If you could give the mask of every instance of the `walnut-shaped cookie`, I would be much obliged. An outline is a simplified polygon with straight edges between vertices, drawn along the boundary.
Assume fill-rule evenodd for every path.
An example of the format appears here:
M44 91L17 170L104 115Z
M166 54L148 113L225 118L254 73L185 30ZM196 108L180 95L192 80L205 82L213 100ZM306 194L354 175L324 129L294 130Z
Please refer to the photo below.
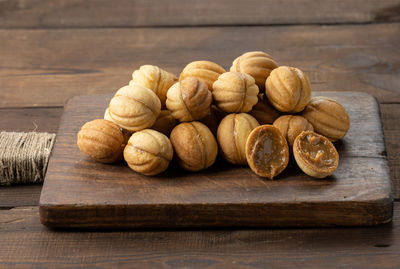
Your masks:
M130 168L135 171L145 175L156 175L166 170L173 157L173 150L172 145L167 136L157 131L149 129L145 129L134 133L130 138L127 145L124 150L124 158Z
M292 146L296 137L302 132L305 131L313 131L314 129L313 127L304 117L296 115L283 115L274 121L273 126L274 126L279 129L282 134L286 139L290 147L291 146Z
M249 75L243 73L235 72L226 72L218 77L218 80L214 82L212 94L217 107L226 112L231 113L249 112L252 108L258 101L258 96L259 90L253 78Z
M160 100L163 107L165 107L166 96L168 89L179 79L175 75L164 70L156 66L152 65L142 65L139 69L134 71L132 75L132 79L129 83L130 86L135 83L147 88L151 90L156 93Z
M256 119L250 115L245 113L238 114L230 114L225 117L221 122L218 128L217 137L218 143L223 157L232 164L247 165L246 152L246 142L249 135L251 131L259 125Z
M272 71L266 82L266 87L265 92L272 105L281 112L285 112L296 113L302 111L309 101L311 97L311 91L309 79L301 70L293 67L281 66Z
M125 138L119 126L110 121L101 119L97 119L92 121L85 123L81 128L77 135L77 144L80 150L87 155L97 161L104 163L112 163L117 161L122 158L122 153L124 149L125 145Z
M335 100L327 97L320 96L312 98L306 107L302 114L302 116L308 120L314 127L314 131L326 137L333 142L343 138L346 134L350 126L350 121L349 116L347 112L344 107Z
M222 73L226 72L224 68L217 64L213 62L209 61L196 61L189 63L182 71L179 78L180 82L181 81L189 77L195 77L206 83L206 84L210 91L212 90L212 86L213 84L218 78Z
M168 110L172 111L172 116L182 122L198 120L205 117L209 113L212 100L212 95L208 88L206 84L200 80L194 77L189 77L176 83L168 90L166 103Z
M110 119L124 129L132 132L142 130L153 125L159 115L161 108L160 100L154 92L144 87L137 84L125 86L116 92L115 96L110 101L108 109L108 115Z
M265 82L268 77L273 69L277 68L277 64L273 58L268 54L264 52L260 51L253 51L251 52L247 52L240 56L235 59L232 64L230 71L235 72L239 72L248 74L252 76L255 80L255 82L258 86L260 90L263 90L265 86Z
M246 144L246 157L249 165L253 172L262 177L266 177L272 179L282 172L287 167L289 159L289 148L286 140L277 128L271 125L261 125L252 130L252 131L248 137Z
M317 178L323 178L332 175L335 170L337 169L339 160L339 155L336 149L332 143L325 137L314 132L310 131L305 131L298 135L295 140L293 147L293 152L296 162L303 172L310 176Z
M262 96L261 99L259 94L259 98L258 102L252 109L249 113L251 115L258 121L260 125L268 124L272 124L280 115L280 113L270 104Z
M155 122L151 127L150 129L156 130L156 131L160 132L169 137L170 134L172 130L178 123L169 110L161 110L161 111Z
M171 131L170 139L173 146L178 164L185 169L191 171L197 171L205 169L211 166L215 161L218 151L218 147L215 138L209 129L202 123L194 121L195 122L186 122L178 125Z

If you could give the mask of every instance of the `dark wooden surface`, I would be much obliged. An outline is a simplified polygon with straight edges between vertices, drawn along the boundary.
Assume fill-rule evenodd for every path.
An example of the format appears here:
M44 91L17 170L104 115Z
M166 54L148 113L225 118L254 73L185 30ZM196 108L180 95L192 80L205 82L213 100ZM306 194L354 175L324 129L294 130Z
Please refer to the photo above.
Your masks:
M159 64L177 73L179 66L195 59L214 59L227 68L239 53L255 48L269 51L281 63L296 65L305 70L311 79L314 90L347 90L368 92L379 99L388 159L396 199L400 198L400 132L399 128L400 102L400 49L400 1L357 0L337 1L202 1L193 6L191 1L125 1L109 3L105 1L42 1L2 0L0 7L0 130L33 131L38 126L37 130L53 132L58 128L62 108L67 98L76 94L99 93L110 93L127 82L131 72L141 64L150 63ZM387 268L398 268L400 247L399 222L399 203L395 202L393 223L373 228L325 229L291 229L253 230L113 232L54 232L40 225L37 208L41 185L24 186L0 188L0 267L11 268L144 267L149 268Z
M170 0L161 2L156 0L120 0L115 4L111 6L107 0L90 0L86 1L74 0L32 0L28 1L18 0L3 0L0 4L1 15L0 20L1 27L12 28L51 28L123 27L176 26L180 27L195 26L234 25L269 25L322 23L326 24L345 23L368 23L386 21L400 21L398 14L400 5L398 0L355 0L351 1L343 0L332 1L328 0L315 1L311 0L256 0L238 1L222 0L218 1L208 0L201 1L193 0Z
M315 180L301 172L294 162L274 181L262 179L256 175L247 167L233 166L219 159L210 169L197 173L191 173L172 165L168 171L156 177L147 177L134 172L122 163L118 165L100 164L88 158L80 152L76 145L76 134L85 122L102 117L112 95L90 95L73 97L66 105L49 165L40 200L41 222L48 226L69 228L76 227L120 228L133 227L145 228L164 227L201 227L264 226L281 227L350 226L375 225L389 222L392 217L393 200L390 175L385 153L385 149L378 105L374 97L364 93L352 92L313 92L314 97L323 94L340 102L349 113L351 126L347 136L336 144L340 157L340 164L333 176L322 180Z
M70 97L84 93L111 93L128 83L134 70L144 64L155 64L177 74L188 63L194 60L212 60L226 68L230 67L234 58L246 51L257 50L264 50L270 53L280 65L289 65L299 67L307 73L315 91L360 91L372 94L381 102L400 102L400 78L399 74L400 60L399 52L400 34L400 23L339 26L335 25L325 26L318 25L265 27L192 27L116 29L111 28L81 29L38 29L34 30L18 29L0 29L0 39L2 43L0 50L2 57L0 67L0 106L5 107L28 106L61 106Z
M356 269L375 268L398 268L400 245L400 207L397 202L394 209L394 219L392 223L376 227L352 228L274 229L213 229L126 231L117 232L69 231L50 230L40 224L37 207L22 207L0 211L0 236L1 240L0 257L0 267L5 268L201 268L228 268L249 269L272 268L352 268Z

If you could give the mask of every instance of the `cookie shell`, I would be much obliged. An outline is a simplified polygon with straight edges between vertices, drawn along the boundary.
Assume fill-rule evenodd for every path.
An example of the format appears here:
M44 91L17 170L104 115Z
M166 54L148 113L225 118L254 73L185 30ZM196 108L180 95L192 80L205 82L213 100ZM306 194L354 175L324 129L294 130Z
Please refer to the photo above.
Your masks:
M336 149L329 139L323 136L311 131L304 131L299 135L297 136L294 142L293 148L293 152L296 162L303 172L310 176L317 178L324 178L333 174L336 169L337 169L339 161L339 155ZM310 148L312 152L308 149L306 149L307 143Z
M278 66L276 62L272 57L272 56L264 52L260 51L250 51L252 52L247 52L238 57L234 60L230 69L231 72L238 72L245 73L253 77L259 89L263 90L265 87L265 82L268 77L273 69L277 68Z
M283 115L274 121L273 126L274 126L279 129L282 134L286 139L290 147L291 146L292 146L296 137L303 131L313 131L314 129L313 127L304 117L296 115Z
M266 82L265 92L271 104L278 110L282 112L294 113L301 112L308 103L311 97L311 89L308 77L299 69L293 67L281 66L272 71Z
M195 77L206 83L206 84L210 91L212 90L212 86L213 84L218 78L222 73L226 72L224 68L217 64L213 62L209 61L194 61L185 66L185 67L182 71L179 78L179 82L189 77Z
M198 120L204 118L210 111L212 100L212 95L208 88L206 84L200 80L194 77L189 77L175 84L168 90L166 103L168 110L172 111L172 116L181 122Z
M125 139L124 135L120 129L119 126L110 121L101 119L98 119L85 123L81 128L77 135L77 144L80 150L87 155L97 161L104 163L112 163L117 161L121 159L123 150L125 146Z
M195 122L186 122L178 125L171 131L170 139L174 149L177 162L183 168L190 171L199 171L208 168L215 162L218 151L218 148L216 140L210 130L202 123L194 121Z
M137 84L125 86L119 89L111 100L108 109L108 115L111 120L122 128L132 132L145 129L153 125L157 118L161 110L161 102L155 93L151 90Z
M227 72L218 77L218 80L214 82L212 94L217 107L226 112L231 113L249 112L252 108L258 101L258 96L259 90L255 82L254 78L248 75L243 73L233 72Z
M302 116L308 120L313 126L315 131L316 132L326 137L333 142L338 140L344 137L348 131L350 127L350 119L348 114L346 110L340 103L333 99L326 97L321 96L312 98L306 107L302 114Z
M164 70L157 66L151 65L142 65L139 69L134 71L132 74L132 79L129 83L129 85L138 84L151 90L158 96L163 107L165 107L166 97L168 89L176 82L179 80L175 75Z
M256 119L250 115L245 113L241 113L239 114L230 114L225 117L221 122L218 128L217 134L217 138L221 153L224 158L231 163L241 165L247 165L246 152L246 142L249 135L251 131L259 125Z
M124 150L124 158L130 168L135 171L145 175L155 175L164 171L168 168L169 164L173 157L173 150L172 145L167 136L157 131L149 129L145 129L134 133L130 138L127 145Z

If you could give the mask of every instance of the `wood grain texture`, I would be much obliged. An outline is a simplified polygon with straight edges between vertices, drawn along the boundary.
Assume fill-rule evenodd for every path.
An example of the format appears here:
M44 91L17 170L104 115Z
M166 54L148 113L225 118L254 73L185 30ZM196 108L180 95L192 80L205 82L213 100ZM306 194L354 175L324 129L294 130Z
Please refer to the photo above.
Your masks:
M147 231L102 232L49 230L39 223L38 207L19 208L10 210L0 210L0 268L73 268L77 267L102 268L179 268L231 268L248 269L271 268L351 268L355 269L374 268L398 268L400 245L400 204L395 202L393 223L376 227L360 228L300 229L288 229L194 230L172 231L159 230Z
M59 121L63 111L63 107L44 108L31 107L33 108L0 108L1 119L0 120L0 131L27 132L40 132L57 133Z
M57 132L59 122L63 109L61 108L13 108L9 109L1 109L2 115L0 119L0 129L10 131L32 131L38 126L36 130L46 132ZM394 189L394 199L400 198L400 154L398 130L398 115L400 115L400 104L381 104L380 108L382 116L388 160ZM33 206L38 205L39 198L42 185L29 185L27 186L17 186L5 188L5 187L0 188L0 208L4 208L20 206Z
M215 61L228 69L234 58L246 51L255 50L264 50L272 54L280 65L296 66L304 71L309 76L313 91L342 91L353 90L367 92L377 97L380 102L400 102L400 52L397 47L400 42L400 24L379 24L358 26L303 26L281 27L229 27L195 28L115 29L20 30L0 30L0 53L2 60L0 67L0 107L37 106L62 106L68 98L79 94L110 93L127 84L133 71L143 64L155 64L177 74L190 61L203 59Z
M241 25L321 24L344 23L362 23L400 21L399 0L355 0L351 1L341 0L332 1L326 0L319 1L305 0L264 0L231 1L227 0L217 1L208 0L199 2L195 0L189 0L185 1L179 0L158 1L154 0L136 0L132 1L124 0L114 1L113 4L104 0L91 0L87 1L77 0L59 0L55 1L47 0L43 1L35 0L26 1L20 0L2 0L0 4L0 28L37 28L90 27L111 27L174 26Z
M391 177L393 182L394 190L394 198L400 198L400 127L399 122L400 108L400 104L382 104L380 107L381 109L384 131L387 152L388 160L391 172Z
M0 210L5 209L24 206L35 206L39 204L39 200L40 194L42 188L42 184L31 184L27 185L18 185L7 187L2 186L0 189Z
M10 109L1 109L3 115L0 119L0 129L11 131L30 131L36 128L33 122L38 126L37 130L47 132L57 132L59 122L63 109L61 108L12 108ZM381 104L380 108L382 116L388 160L392 179L395 199L400 198L400 154L398 130L398 115L400 115L400 104ZM0 188L0 208L5 208L21 206L34 206L38 205L39 198L42 186L40 185L29 185L27 186L17 186L5 188L5 187ZM373 139L368 142L377 142Z
M164 35L153 29L137 29L133 32L128 29L62 30L57 34L52 31L34 32L19 30L0 33L0 107L62 106L69 96L85 93L110 93L127 82L131 72L141 64L153 62L176 72L194 56L215 59L228 66L232 58L248 49L268 49L272 43L274 56L288 55L281 59L306 69L307 74L312 72L313 90L352 90L372 93L380 99L388 158L395 189L395 196L399 197L399 167L398 126L399 104L399 25L375 25L324 27L292 27L290 32L284 27L254 27L256 35L244 34L240 27L220 36L218 27L210 27L208 35L203 29L192 28L193 34L186 30L173 30ZM0 210L0 268L75 268L79 267L116 268L359 268L398 268L400 241L400 206L396 202L393 223L373 228L240 230L115 232L69 232L48 230L39 222L38 207ZM259 9L234 9L247 2L230 1L225 7L225 0L199 2L187 12L186 2L191 4L193 0L179 2L179 5L169 6L173 1L121 1L111 6L103 1L49 0L0 0L0 28L32 28L128 27L164 25L171 26L181 23L185 28L206 23L243 24L281 24L369 23L399 20L399 1L321 1L310 8L311 1L263 1L249 0L250 4L261 3ZM10 188L0 188L0 206L37 205L40 186L22 186ZM22 113L17 120L31 130L30 116ZM40 115L35 121L40 128L46 126L40 119L46 115ZM267 2L272 11L266 16L262 9ZM253 31L253 27L245 27L247 33ZM9 120L1 115L0 122ZM286 40L294 45L287 48ZM19 115L12 110L9 115Z
M338 100L348 111L351 121L351 127L347 136L336 145L340 154L340 165L334 176L324 180L315 180L303 174L293 163L275 182L259 178L246 167L235 167L221 160L209 169L198 173L190 173L173 165L166 173L156 177L146 177L133 172L125 165L104 165L90 160L80 153L76 145L76 134L86 121L101 117L112 95L84 96L72 98L65 108L55 146L40 199L41 220L45 225L57 227L193 227L216 226L324 226L347 225L372 225L390 221L392 212L392 199L390 175L385 156L385 150L378 106L374 98L364 93L338 92L330 92L325 94ZM316 91L313 95L321 95Z
M13 108L11 109L2 109L4 116L0 118L0 125L2 130L15 131L31 131L34 126L33 121L37 125L39 131L48 132L57 132L59 120L63 110L62 108ZM395 199L400 198L400 154L398 130L398 115L400 115L400 104L381 104L380 108L382 116L382 121L384 130L387 154L393 185L393 194ZM0 208L4 208L20 206L34 206L38 205L40 193L42 188L42 185L30 185L26 186L17 186L6 188L0 188ZM373 138L370 142L376 143Z

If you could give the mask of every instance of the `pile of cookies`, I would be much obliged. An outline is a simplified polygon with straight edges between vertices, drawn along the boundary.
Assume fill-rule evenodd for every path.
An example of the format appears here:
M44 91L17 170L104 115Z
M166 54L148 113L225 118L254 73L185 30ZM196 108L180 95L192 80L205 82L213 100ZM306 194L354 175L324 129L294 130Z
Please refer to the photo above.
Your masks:
M325 97L311 98L311 89L309 79L299 68L279 66L269 54L258 51L245 53L234 60L229 72L219 65L209 61L197 61L189 63L181 72L179 79L174 75L156 66L145 65L133 72L131 82L116 92L105 112L104 119L97 119L84 124L78 134L78 145L81 151L99 162L110 163L124 159L132 170L147 175L155 175L165 171L173 159L183 168L190 171L197 171L208 168L215 162L218 152L229 162L236 165L248 165L257 175L272 179L287 167L291 153L301 169L310 176L321 178L331 175L338 166L339 155L332 142L344 137L350 127L349 117L345 109L335 100Z

